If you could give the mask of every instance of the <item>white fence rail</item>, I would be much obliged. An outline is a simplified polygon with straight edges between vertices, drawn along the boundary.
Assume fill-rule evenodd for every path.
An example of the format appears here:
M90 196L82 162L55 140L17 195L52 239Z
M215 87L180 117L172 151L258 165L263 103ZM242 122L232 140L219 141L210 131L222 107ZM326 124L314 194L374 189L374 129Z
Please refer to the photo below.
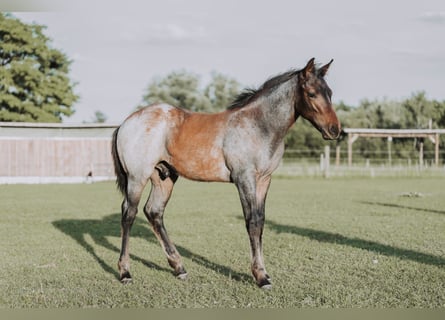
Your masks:
M336 177L340 176L345 177L352 177L356 176L373 177L386 176L390 177L397 176L422 177L430 177L445 176L445 167L441 161L437 166L434 156L427 154L428 158L420 162L417 157L411 158L399 158L393 157L389 158L387 154L383 153L370 154L368 158L361 157L358 153L354 156L354 160L350 166L348 162L347 152L339 152L339 150L331 151L328 146L323 149L318 151L318 156L308 156L306 151L299 150L289 150L283 159L275 174L282 176L303 176Z

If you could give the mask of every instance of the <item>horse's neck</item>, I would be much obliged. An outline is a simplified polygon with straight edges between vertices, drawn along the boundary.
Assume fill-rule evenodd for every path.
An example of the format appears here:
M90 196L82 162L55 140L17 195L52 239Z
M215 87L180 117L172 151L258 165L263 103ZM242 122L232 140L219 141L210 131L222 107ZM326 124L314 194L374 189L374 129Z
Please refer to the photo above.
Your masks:
M282 139L293 124L297 118L295 112L295 95L296 93L294 87L289 84L282 84L276 91L261 99L256 107L262 110L263 117L259 120L263 126L267 127L269 132L275 136L274 139Z

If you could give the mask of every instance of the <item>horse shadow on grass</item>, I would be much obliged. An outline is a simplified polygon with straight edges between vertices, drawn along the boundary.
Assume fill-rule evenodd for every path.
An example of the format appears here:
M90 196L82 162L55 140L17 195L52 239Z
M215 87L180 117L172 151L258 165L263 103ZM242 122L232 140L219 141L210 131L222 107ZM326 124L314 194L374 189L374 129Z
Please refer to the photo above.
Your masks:
M371 251L388 256L393 256L405 260L409 260L420 263L441 267L445 266L445 258L407 249L400 248L383 244L373 241L349 237L336 233L295 226L284 225L268 220L265 225L271 230L277 233L286 233L293 234L309 238L320 242L331 243L349 246L355 248Z
M106 216L102 219L63 219L52 222L53 226L73 239L91 255L104 270L119 279L119 274L117 270L117 259L121 249L111 243L107 238L110 237L120 237L120 227L121 215L117 213ZM194 262L234 280L239 281L251 281L251 276L245 273L238 272L226 266L218 264L209 260L205 257L197 254L182 246L175 245L177 249L182 256L190 259ZM159 250L162 250L160 245L153 233L148 227L148 223L138 217L134 223L131 232L131 238L139 237L148 241L159 245ZM90 244L87 240L87 236L91 237L96 245L101 246L109 250L116 252L116 268L113 267L97 253L94 245ZM130 254L131 260L137 261L150 268L163 272L167 272L173 274L173 270L144 259L134 254ZM167 259L165 259L166 263L167 266Z
M430 213L441 214L445 214L445 211L441 210L430 209L415 207L397 204L392 203L380 202L363 201L359 201L359 203L368 205L377 206L375 205L380 206L393 208L400 209L405 209Z

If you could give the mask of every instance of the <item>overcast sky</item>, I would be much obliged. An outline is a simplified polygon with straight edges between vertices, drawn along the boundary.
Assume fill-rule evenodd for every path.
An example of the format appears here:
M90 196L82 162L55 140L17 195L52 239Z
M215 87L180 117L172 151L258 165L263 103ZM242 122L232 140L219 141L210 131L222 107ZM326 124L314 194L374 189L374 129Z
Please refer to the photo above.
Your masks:
M400 99L408 97L414 92L424 90L429 98L445 101L445 0L431 0L414 1L398 0L378 0L368 1L346 0L324 1L270 0L223 0L101 1L78 0L39 8L50 12L14 12L15 16L26 22L34 22L48 26L46 34L51 37L53 46L65 52L73 61L70 74L72 79L78 83L75 90L82 98L75 106L76 114L64 122L90 121L97 109L106 114L110 123L120 123L140 102L145 89L154 76L164 76L173 71L182 69L201 75L203 82L207 82L213 70L235 78L244 85L256 87L272 76L292 68L302 68L312 56L320 63L326 63L333 57L334 62L327 77L328 82L334 92L333 101L356 105L363 99ZM17 10L33 10L36 8L24 6Z

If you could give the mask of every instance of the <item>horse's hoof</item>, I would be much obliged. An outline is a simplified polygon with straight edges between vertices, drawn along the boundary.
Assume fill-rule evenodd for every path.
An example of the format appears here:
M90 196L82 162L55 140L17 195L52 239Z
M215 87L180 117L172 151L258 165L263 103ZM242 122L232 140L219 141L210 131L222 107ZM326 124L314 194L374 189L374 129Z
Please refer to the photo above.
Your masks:
M131 284L133 280L131 279L133 278L124 278L120 280L123 285Z
M261 289L268 290L272 289L272 285L270 281L270 279L265 278L261 280L258 284L258 285Z
M129 272L127 272L129 271L125 272L120 276L120 280L122 284L128 284L132 283L132 278Z
M177 277L177 278L181 280L186 280L188 275L187 273L181 273L175 276Z
M266 284L268 285L264 285L260 287L262 290L271 290L272 288L272 284Z

